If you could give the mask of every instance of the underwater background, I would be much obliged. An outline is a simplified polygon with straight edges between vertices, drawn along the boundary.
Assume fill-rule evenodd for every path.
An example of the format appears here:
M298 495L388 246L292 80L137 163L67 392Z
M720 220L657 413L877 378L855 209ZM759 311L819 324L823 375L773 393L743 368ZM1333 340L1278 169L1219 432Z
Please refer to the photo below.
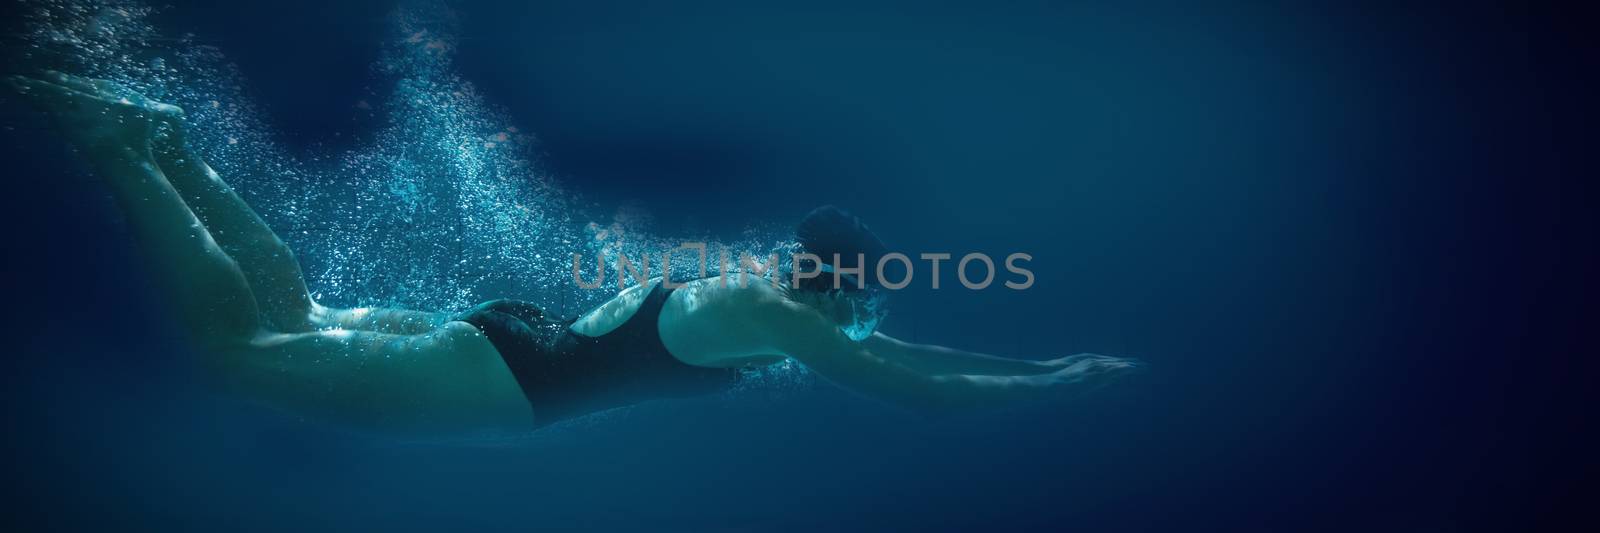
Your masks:
M1030 255L1037 283L1026 291L961 289L947 263L940 291L920 282L896 294L883 331L901 338L1029 359L1089 352L1141 358L1148 371L1096 394L970 416L920 419L838 389L792 364L760 372L728 395L607 412L535 432L417 439L361 434L221 393L196 366L105 190L43 119L4 94L7 368L4 385L7 530L578 530L727 531L1076 529L1089 531L1534 530L1561 524L1574 489L1591 480L1582 333L1595 224L1566 134L1593 117L1571 101L1593 93L1566 77L1594 59L1570 59L1576 23L1541 7L1463 4L1446 11L1388 3L1272 6L1174 3L880 3L383 1L165 2L6 0L6 74L52 69L120 80L187 110L201 152L299 254L311 288L324 303L458 310L491 298L523 298L572 316L610 295L571 283L571 253L614 260L696 239L760 253L780 246L807 210L831 202L859 214L895 250Z

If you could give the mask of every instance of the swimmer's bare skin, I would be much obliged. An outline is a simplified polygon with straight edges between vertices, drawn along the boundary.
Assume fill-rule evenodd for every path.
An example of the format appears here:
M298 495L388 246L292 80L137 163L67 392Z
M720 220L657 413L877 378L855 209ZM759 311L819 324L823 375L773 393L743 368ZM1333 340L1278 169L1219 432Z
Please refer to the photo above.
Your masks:
M187 147L182 109L149 100L117 84L51 72L39 78L13 77L10 84L51 117L112 190L193 339L215 356L206 360L227 382L271 402L310 415L386 430L429 431L528 427L536 415L494 346L474 327L443 314L393 309L340 309L321 306L310 297L294 254L212 169ZM909 344L878 333L857 343L840 332L839 301L819 295L798 293L766 282L723 286L714 278L689 283L670 297L657 325L669 353L688 364L713 367L762 365L793 358L835 383L861 393L911 407L942 411L999 404L1053 390L1082 390L1133 370L1136 365L1127 359L1085 354L1047 361L1013 360L936 346ZM572 326L578 332L594 335L613 329L633 314L646 292L635 286L595 309Z

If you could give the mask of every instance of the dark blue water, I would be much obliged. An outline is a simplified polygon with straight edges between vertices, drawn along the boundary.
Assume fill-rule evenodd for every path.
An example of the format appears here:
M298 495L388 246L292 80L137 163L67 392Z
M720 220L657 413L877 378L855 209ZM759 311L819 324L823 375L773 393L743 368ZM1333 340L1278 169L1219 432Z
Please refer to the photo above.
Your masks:
M1405 8L1019 4L987 9L955 5L582 3L459 2L443 26L426 4L406 12L450 45L448 61L395 48L395 3L286 1L241 6L179 1L147 17L163 34L138 61L167 56L177 76L161 85L179 99L226 93L253 104L250 117L208 112L212 159L301 253L314 288L335 304L463 305L475 298L515 296L579 308L548 285L566 272L504 249L509 240L554 244L591 220L669 240L763 241L820 203L848 206L898 250L1032 254L1037 285L1026 291L960 289L947 269L941 291L918 287L897 294L885 332L904 338L1032 359L1086 352L1141 357L1149 372L1092 396L950 419L914 418L799 373L735 396L647 406L548 431L494 438L399 439L349 432L219 393L186 348L107 195L39 118L5 97L8 369L4 376L6 519L32 530L1016 530L1521 530L1552 526L1593 462L1568 459L1582 444L1574 334L1593 234L1562 133L1580 119L1560 98L1584 93L1562 78L1570 33L1550 14L1487 5L1447 13ZM513 128L531 137L514 157L487 147L447 158L423 141ZM8 73L73 62L31 47L27 20L8 16ZM402 254L404 265L372 259L404 248L416 231L469 237L452 255ZM475 204L429 205L426 199L477 193L488 201L529 202L526 214L467 220ZM207 46L236 68L204 82L176 58ZM408 82L443 99L407 107ZM368 214L331 219L363 228L317 226L356 204ZM494 250L470 269L445 260ZM472 85L466 97L436 88Z

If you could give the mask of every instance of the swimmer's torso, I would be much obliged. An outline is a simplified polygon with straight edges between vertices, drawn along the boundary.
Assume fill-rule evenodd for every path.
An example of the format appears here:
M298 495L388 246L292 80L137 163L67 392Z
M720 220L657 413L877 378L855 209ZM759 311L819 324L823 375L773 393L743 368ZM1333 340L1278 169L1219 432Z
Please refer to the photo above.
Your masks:
M691 365L718 367L739 367L767 365L782 361L784 357L764 348L765 338L751 321L759 317L758 308L765 304L764 300L783 297L766 280L748 279L745 287L738 287L737 276L729 276L725 287L723 275L683 283L669 295L660 314L658 328L662 341L673 356ZM656 279L647 284L632 286L578 319L571 326L574 332L590 336L600 336L628 321L660 280Z
M735 381L738 367L771 363L783 359L763 352L754 328L740 328L740 317L748 317L752 298L771 297L761 289L722 287L715 277L674 289L665 288L657 281L631 288L577 320L560 320L545 316L536 306L504 299L481 305L458 318L480 329L503 358L530 402L539 425L588 413L654 399L700 395L722 390Z

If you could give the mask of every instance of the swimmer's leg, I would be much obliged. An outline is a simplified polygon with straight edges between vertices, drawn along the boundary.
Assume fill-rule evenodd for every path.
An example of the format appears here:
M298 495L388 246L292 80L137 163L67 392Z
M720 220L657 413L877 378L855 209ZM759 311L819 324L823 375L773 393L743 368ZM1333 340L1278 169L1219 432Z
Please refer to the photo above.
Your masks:
M13 77L12 85L56 120L108 186L128 218L131 227L187 326L204 346L224 356L206 359L228 382L282 406L298 408L320 418L358 422L367 427L400 429L475 428L510 425L527 428L533 412L502 358L483 334L465 322L449 322L423 335L401 335L339 329L294 333L273 333L262 328L251 288L237 264L227 255L168 180L150 150L154 115L170 111L123 99L112 100L43 80Z
M294 253L269 227L265 222L203 159L184 144L180 138L156 144L156 159L184 199L209 229L224 250L237 261L257 298L261 311L278 332L305 332L323 328L338 328L408 335L426 333L440 327L448 319L445 314L387 308L342 309L325 307L316 303L309 294L302 270Z
M401 334L419 334L428 332L442 325L446 317L440 314L396 309L337 309L320 306L310 296L301 267L294 253L270 228L266 223L186 142L187 126L180 115L174 115L164 123L168 132L154 141L152 152L158 165L196 217L203 223L222 250L238 264L256 298L259 310L276 332L306 332L321 328L339 328ZM48 73L49 80L85 93L108 95L137 95L129 89L111 82L87 79L58 73Z
M184 199L211 232L225 252L237 261L257 298L261 311L278 332L306 332L321 328L339 328L397 334L422 334L436 329L447 320L445 314L385 308L336 309L319 305L310 296L301 267L293 251L276 235L259 215L207 164L182 141L183 124L175 124L172 138L156 143L156 159Z
M313 304L298 263L292 252L217 174L186 146L186 126L179 112L168 115L161 125L167 129L150 143L155 162L194 215L203 223L219 247L238 264L255 296L262 315L274 329L281 331L309 331ZM108 99L127 98L142 100L134 91L115 83L50 72L45 76L48 81L88 94L96 94Z
M299 263L293 252L237 194L202 160L179 139L156 143L154 152L157 161L175 188L200 220L204 223L223 250L238 263L256 296L262 314L277 331L293 332L314 330L311 318L316 306L307 289Z
M186 326L203 345L214 346L243 342L258 332L259 324L254 297L238 265L222 251L204 225L191 212L155 162L149 146L154 122L166 108L150 108L124 100L110 100L45 81L21 77L10 80L15 88L52 117L86 157L94 170L101 176L129 220L129 224L164 286Z
M488 428L530 428L534 413L512 373L488 339L474 327L464 322L451 322L426 334L402 335L335 329L298 333L261 335L235 357L226 358L227 364L236 366L223 373L235 388L273 404L317 418L365 428L407 432L449 431Z
M317 305L312 320L317 326L323 328L338 328L404 335L424 334L443 326L452 318L449 313L431 312L392 308L333 308Z

